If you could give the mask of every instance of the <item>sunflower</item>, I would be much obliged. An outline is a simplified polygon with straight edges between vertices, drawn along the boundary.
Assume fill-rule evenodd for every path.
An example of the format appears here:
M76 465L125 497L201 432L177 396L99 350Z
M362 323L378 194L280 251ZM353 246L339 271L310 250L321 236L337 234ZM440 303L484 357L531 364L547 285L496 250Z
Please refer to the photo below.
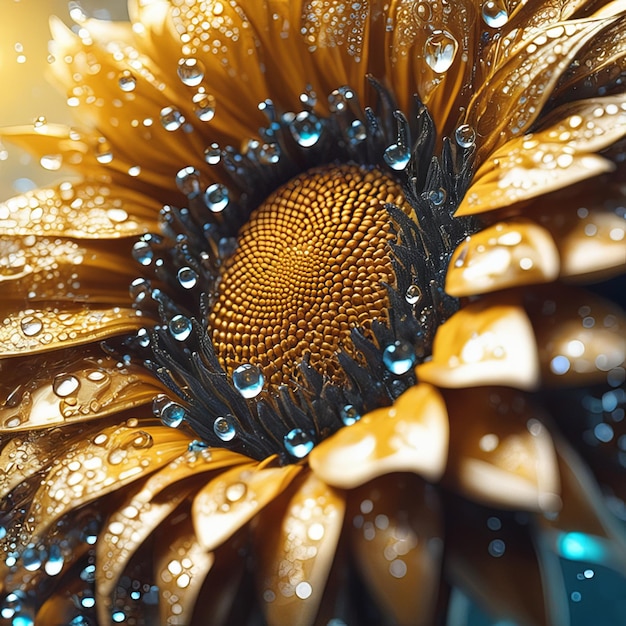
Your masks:
M2 288L0 450L2 620L17 625L194 624L459 624L459 598L471 597L494 616L526 625L571 623L560 557L626 572L624 460L626 317L610 293L625 268L624 185L626 13L622 2L428 1L131 0L129 23L92 19L72 4L73 28L50 22L57 52L52 70L77 118L72 128L38 118L32 126L2 129L0 137L34 152L47 169L70 168L78 175L0 204Z

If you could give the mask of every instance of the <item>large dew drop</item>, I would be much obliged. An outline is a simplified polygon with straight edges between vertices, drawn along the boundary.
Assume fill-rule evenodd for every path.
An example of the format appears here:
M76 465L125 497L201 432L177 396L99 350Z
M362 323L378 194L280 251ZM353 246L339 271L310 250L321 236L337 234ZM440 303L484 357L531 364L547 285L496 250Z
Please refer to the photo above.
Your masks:
M424 45L424 58L429 67L436 73L445 73L453 64L458 48L458 43L452 34L444 30L435 30L427 39Z
M305 457L310 453L314 446L314 442L310 435L301 429L295 428L290 431L284 438L284 443L286 451L292 456L296 458L301 459Z
M263 388L265 380L263 374L258 366L250 364L244 364L235 369L232 375L232 380L235 387L244 398L249 399L253 398L260 394Z
M487 26L494 28L500 28L508 22L509 16L505 3L501 0L487 0L482 4L481 11L482 17Z

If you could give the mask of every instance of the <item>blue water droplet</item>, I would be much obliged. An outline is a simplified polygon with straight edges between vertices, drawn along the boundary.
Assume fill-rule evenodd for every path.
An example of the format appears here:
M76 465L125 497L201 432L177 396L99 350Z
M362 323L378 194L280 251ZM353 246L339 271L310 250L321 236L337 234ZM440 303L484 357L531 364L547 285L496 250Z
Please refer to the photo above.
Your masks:
M179 341L185 341L190 335L193 329L192 323L190 319L182 315L178 314L171 319L168 325L169 330L173 338Z
M397 171L401 171L405 169L410 161L411 157L410 150L406 146L394 143L387 147L384 152L383 157L389 167Z
M481 10L481 14L484 21L490 28L499 28L507 23L509 19L509 15L505 3L500 0L486 0L482 5Z
M44 567L46 573L50 576L56 576L62 571L64 563L64 559L59 546L56 544L52 544L48 551L48 558Z
M196 271L189 267L186 266L179 269L177 273L177 278L180 285L185 289L191 289L197 285L198 275Z
M231 441L236 435L236 428L232 417L227 415L216 418L213 426L214 432L219 439L225 442Z
M95 582L96 574L95 564L90 564L85 567L79 574L80 578L85 582L91 583Z
M218 213L225 209L229 202L229 191L223 184L215 183L206 188L204 195L205 203L211 212Z
M354 119L351 124L346 131L346 134L349 140L354 144L359 143L367 138L367 132L365 126L361 120Z
M27 596L21 590L17 590L8 594L0 606L0 617L6 619L10 619L22 610L23 604Z
M159 394L154 398L152 407L153 413L165 425L172 428L176 428L180 426L185 418L186 414L184 407L173 401L163 394Z
M468 148L472 147L475 143L475 139L476 137L474 129L470 125L466 124L461 124L455 131L455 139L458 145L463 148Z
M235 252L237 248L238 244L236 237L224 237L219 240L218 245L218 254L219 258L223 261L231 257Z
M147 266L151 264L154 257L154 253L150 244L145 241L141 240L136 242L133 246L132 251L132 255L134 259L144 266Z
M197 195L200 191L200 173L194 166L187 166L178 171L175 181L178 188L182 193L188 197Z
M286 451L292 456L299 459L306 457L314 447L314 442L311 436L300 428L294 428L284 436L284 443Z
M342 420L345 426L349 426L355 423L362 418L358 410L351 404L347 404L342 407L340 412Z
M442 188L435 190L431 190L422 194L423 198L431 203L435 206L441 206L445 201L447 197L447 192Z
M389 371L397 375L402 375L409 371L415 362L415 356L413 348L408 342L399 340L387 346L383 352L383 362Z
M289 128L296 142L303 147L311 147L319 141L323 130L323 126L321 121L314 113L307 111L300 111L289 125Z
M38 549L33 547L29 547L24 550L22 554L22 562L26 570L32 572L37 570L41 567L42 563L42 552Z
M140 328L136 334L137 341L141 347L145 348L149 346L151 341L149 331L145 328Z
M250 364L244 364L235 369L232 375L232 380L235 387L244 398L248 399L256 397L262 391L265 380L263 374L258 366Z

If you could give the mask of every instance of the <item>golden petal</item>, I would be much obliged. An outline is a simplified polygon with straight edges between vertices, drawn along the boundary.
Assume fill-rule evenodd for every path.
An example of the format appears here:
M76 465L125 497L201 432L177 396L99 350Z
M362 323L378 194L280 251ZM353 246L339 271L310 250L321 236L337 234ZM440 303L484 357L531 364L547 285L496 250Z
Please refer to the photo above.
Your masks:
M499 385L509 385L522 389L534 389L539 382L539 365L536 344L532 326L523 308L517 304L512 297L501 295L490 295L478 302L467 305L454 315L438 329L434 342L432 360L417 366L416 372L419 379L445 388L477 386L494 384Z
M398 397L392 406L378 409L366 414L356 423L339 431L315 447L309 456L309 463L314 472L329 484L342 488L352 488L384 474L397 471L414 472L432 481L439 480L445 468L449 434L446 408L440 393L433 387L427 384L420 384L411 388Z
M196 495L193 505L193 517L198 539L206 550L212 550L222 544L285 489L302 468L297 465L289 465L282 467L265 467L251 462L243 466L227 470L211 481Z
M493 154L499 147L505 157L510 149L504 150L503 144L528 129L537 118L559 78L568 67L584 44L613 22L615 18L574 20L557 23L542 24L529 32L521 30L513 33L518 37L507 38L495 48L496 56L489 60L494 71L485 77L467 107L466 123L473 127L480 139L477 157L480 164L488 157L493 162Z
M32 525L34 534L38 535L65 513L95 499L117 490L157 470L187 449L191 439L181 431L149 422L140 429L138 420L130 419L123 425L104 428L84 441L75 443L64 450L58 462L47 474L31 503L30 511L35 521Z
M123 237L133 237L146 232L157 230L160 204L134 190L115 187L95 181L71 182L67 181L46 189L39 189L10 199L0 204L0 235L32 237L73 237L83 239L109 239ZM31 145L32 134L24 137L24 143Z
M563 506L558 515L546 517L542 516L537 518L541 540L546 542L549 548L565 559L595 562L618 571L626 576L626 539L624 535L623 527L607 507L605 498L592 475L576 452L563 441L559 441L557 447L558 459L563 488L562 495Z
M102 307L67 304L59 307L31 308L16 311L6 301L0 314L4 322L0 328L0 355L4 357L46 352L94 342L123 333L131 333L142 327L145 321L134 309L118 307Z
M492 616L526 626L566 626L570 625L569 612L569 600L559 563L533 544L527 525L517 522L513 515L488 509L479 508L464 501L453 501L447 506L446 549L446 569L448 578L482 605L488 607Z
M393 616L394 623L428 626L434 623L440 582L444 542L442 509L436 491L416 476L408 474L397 474L380 477L350 493L348 516L351 547L359 569L385 615Z
M524 394L516 390L495 387L448 391L445 395L449 413L451 433L449 461L444 480L452 488L474 501L499 508L510 508L518 510L555 511L560 507L560 483L558 466L551 435L539 420L541 412L529 402Z
M285 507L285 502L267 508L259 518L255 533L258 550L258 584L267 622L270 625L292 624L309 625L314 624L324 592L343 523L345 503L343 495L325 484L314 474L309 473L298 486Z
M475 214L506 206L550 192L613 169L612 163L594 153L615 142L626 134L626 95L618 95L569 103L558 108L546 118L542 130L512 139L492 153L476 172L473 183L459 206L456 216Z
M606 382L607 372L614 368L623 366L626 356L626 316L620 308L605 299L583 290L561 287L557 289L539 290L527 295L527 306L535 331L543 379L549 384L584 385Z
M549 232L537 224L525 219L517 219L493 225L469 237L461 243L452 256L446 278L445 288L448 293L457 297L479 294L527 284L550 282L559 275L559 258L556 245Z

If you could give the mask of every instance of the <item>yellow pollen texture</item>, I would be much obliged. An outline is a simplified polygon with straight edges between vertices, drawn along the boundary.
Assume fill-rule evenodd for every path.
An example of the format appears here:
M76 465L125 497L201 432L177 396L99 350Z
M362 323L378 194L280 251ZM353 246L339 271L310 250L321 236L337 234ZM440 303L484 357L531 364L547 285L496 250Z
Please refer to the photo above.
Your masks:
M340 348L354 354L349 332L355 327L370 328L372 319L387 320L388 298L384 283L395 284L389 244L394 238L385 204L391 202L409 211L400 186L380 171L351 164L314 169L293 179L270 196L252 215L238 235L238 247L221 278L218 299L210 315L209 323L216 352L224 368L230 373L239 365L249 363L259 365L270 384L292 384L298 380L297 365L306 354L319 372L339 382L343 376L336 355Z

